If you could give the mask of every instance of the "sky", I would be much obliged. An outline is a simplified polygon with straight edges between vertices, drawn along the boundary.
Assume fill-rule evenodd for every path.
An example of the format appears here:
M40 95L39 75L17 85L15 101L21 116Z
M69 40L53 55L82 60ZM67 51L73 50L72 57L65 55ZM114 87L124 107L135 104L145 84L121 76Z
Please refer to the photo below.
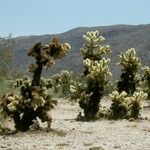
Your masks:
M86 26L84 27L94 26L103 26L121 24L130 24L134 25L143 24L150 24L150 0L0 0L0 37L4 37L11 33L15 36L35 35L48 34L60 33L65 32L73 28Z

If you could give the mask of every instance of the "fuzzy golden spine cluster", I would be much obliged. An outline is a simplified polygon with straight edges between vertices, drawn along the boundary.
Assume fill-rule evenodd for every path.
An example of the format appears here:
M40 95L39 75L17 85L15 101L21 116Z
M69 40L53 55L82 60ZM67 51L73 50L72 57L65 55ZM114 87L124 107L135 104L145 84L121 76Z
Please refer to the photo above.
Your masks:
M34 57L35 57L35 59L39 58L40 56L40 63L44 64L43 65L43 66L48 67L52 67L50 66L54 64L54 60L56 59L60 59L66 55L69 51L71 48L70 44L68 43L60 43L59 39L56 37L55 36L49 44L42 45L41 43L37 43L34 47L29 50L28 55ZM29 68L30 70L30 68L34 70L37 66L37 64L31 64Z
M106 85L105 84L108 80L108 78L112 75L109 69L108 64L110 61L110 59L101 58L103 59L99 61L95 61L88 59L87 59L83 61L84 65L88 68L89 74L88 73L87 78L89 78L89 80L95 81L99 81L102 85Z
M91 97L92 93L93 92L89 93L86 93L86 90L87 86L78 81L76 81L71 84L73 85L70 85L70 92L72 93L70 98L73 100L78 101L82 101L83 104L87 105Z
M87 34L82 36L84 37L83 38L85 42L84 47L85 48L81 48L81 50L82 54L85 59L88 58L94 60L98 60L102 59L102 55L105 54L107 54L111 52L111 49L109 45L101 45L101 43L105 41L105 38L101 36L100 37L99 31L90 31L92 32L87 32Z
M141 106L141 102L145 100L146 100L147 96L148 96L147 93L146 93L142 91L138 91L134 92L133 96L129 97L128 98L130 102L130 117L137 119L139 117L139 113L142 108Z
M109 95L109 96L112 100L112 102L117 102L117 103L125 101L126 96L127 98L127 93L124 91L120 93L119 92L115 90L116 91L114 91L110 94Z
M85 81L81 78L82 81L75 81L74 79L70 86L70 93L71 91L70 99L77 101L81 99L82 99L83 94L81 93L85 93L87 86L84 82ZM84 97L83 99L85 99Z
M144 77L149 78L150 76L150 67L146 66L141 69L144 70Z
M7 104L8 105L3 108L7 108L10 113L16 112L18 108L19 109L23 108L25 106L35 109L38 107L43 106L49 101L51 101L52 96L50 90L52 90L47 88L48 82L45 81L45 79L41 79L40 84L42 87L43 88L35 87L31 90L33 91L26 91L24 94L26 95L21 95L23 94L23 90L32 88L32 80L30 78L26 77L22 78L24 79L18 79L14 85L15 88L19 88L23 89L20 91L22 93L14 94L5 95L3 98L3 103ZM31 94L32 99L28 97ZM0 107L2 108L4 107ZM3 111L4 113L4 110Z
M114 91L110 94L109 95L109 96L112 101L111 107L110 108L111 112L111 116L113 119L126 118L128 115L128 109L129 103L126 98L127 97L127 93L124 91L120 93L118 91Z
M140 102L141 100L145 100L147 98L147 94L145 92L141 91L136 91L138 92L134 92L133 96L131 98L132 100L130 101L135 101Z
M139 116L139 112L141 108L141 101L143 101L147 98L147 94L142 91L138 91L134 92L135 93L131 96L127 96L129 95L124 91L120 93L117 91L113 91L109 96L112 101L111 108L110 108L112 115L111 113L111 117L115 119L124 118L131 118L129 117L137 119Z
M48 80L41 78L40 82L40 86L43 88L39 88L38 86L33 88L31 92L32 93L26 92L25 94L27 95L23 95L22 99L25 98L29 97L29 95L30 93L32 98L33 99L29 98L26 100L23 101L28 105L28 106L33 108L34 109L40 106L44 106L44 105L46 102L47 101L51 99L50 89L48 89L48 86L49 80ZM17 80L14 86L16 88L21 88L22 90L24 89L31 89L32 87L32 81L29 77L25 77L22 79ZM24 91L20 91L22 92ZM49 99L48 98L49 96Z
M126 70L129 69L133 71L134 72L136 72L137 71L139 66L141 66L141 61L139 57L138 58L136 52L134 48L130 48L132 49L129 49L125 52L124 52L119 55L120 61L118 64L119 65L124 66L122 67Z
M10 94L8 95L7 95L3 97L3 101L6 103L8 103L7 107L3 108L6 109L8 109L10 113L12 113L16 111L20 104L22 104L22 100L23 102L22 97L20 97L16 94ZM5 113L4 110L3 113Z
M36 65L38 64L30 64L28 67L28 72L34 73L34 72L38 66Z

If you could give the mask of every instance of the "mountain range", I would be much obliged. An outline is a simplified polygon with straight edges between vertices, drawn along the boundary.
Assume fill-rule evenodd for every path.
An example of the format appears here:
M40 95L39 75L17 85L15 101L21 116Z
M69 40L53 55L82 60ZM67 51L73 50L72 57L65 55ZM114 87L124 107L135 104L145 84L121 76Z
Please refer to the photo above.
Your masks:
M146 65L150 66L150 24L146 24L148 25L117 25L107 26L85 27L78 27L63 33L57 34L37 35L16 37L15 40L16 45L14 49L14 54L13 65L19 64L19 69L25 72L26 69L28 65L29 64L35 60L27 56L27 50L33 46L38 42L41 41L42 43L46 43L50 41L53 36L58 36L61 40L63 42L69 42L71 46L71 50L70 50L69 54L62 59L56 61L56 64L47 71L44 71L44 75L48 76L61 71L62 70L67 70L74 71L74 73L79 74L84 71L84 67L82 63L83 60L80 52L80 48L83 47L84 40L83 40L82 36L88 31L94 31L98 30L103 37L105 37L106 41L105 40L104 44L108 44L110 45L112 49L112 53L109 57L111 58L110 68L112 73L113 73L114 77L118 76L120 72L120 68L116 64L118 61L118 55L123 51L125 51L130 48L135 48L138 56L141 58L142 64L143 66Z

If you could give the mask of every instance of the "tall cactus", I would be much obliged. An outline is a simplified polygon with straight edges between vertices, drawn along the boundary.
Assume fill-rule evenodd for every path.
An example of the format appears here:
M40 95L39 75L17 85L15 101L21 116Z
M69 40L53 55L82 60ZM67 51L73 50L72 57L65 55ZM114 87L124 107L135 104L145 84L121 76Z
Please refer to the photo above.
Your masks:
M138 80L137 81L138 73L138 69L140 65L141 67L141 61L139 57L138 57L134 48L130 48L132 49L128 49L126 52L120 53L122 54L118 56L120 57L120 62L117 64L122 66L122 70L121 79L118 83L117 88L118 86L118 91L121 93L123 91L127 92L129 95L132 95L136 89L136 84Z
M48 111L49 111L53 108L56 103L56 101L52 100L52 96L49 94L46 83L44 85L41 78L43 67L49 67L54 64L54 60L60 58L64 56L68 53L70 49L70 45L67 43L60 43L58 38L53 38L51 42L48 44L42 45L39 41L34 47L29 50L28 55L34 57L36 61L36 64L31 64L28 69L32 74L33 72L33 78L32 80L26 77L22 80L17 81L16 87L20 87L20 92L17 94L11 94L3 96L1 106L3 114L4 113L13 118L15 124L15 128L18 130L23 131L29 130L30 126L34 123L34 120L38 117L40 118L42 122L46 122L48 123L48 127L50 127L52 118L48 115Z
M94 31L88 32L87 33L87 34L82 36L85 41L84 46L84 48L80 48L84 59L83 63L85 67L84 76L84 83L75 83L75 84L71 86L72 98L75 98L79 100L79 105L84 111L84 118L88 120L95 119L97 113L99 109L99 103L102 96L103 94L105 84L106 85L111 74L109 70L108 64L110 60L102 57L103 54L107 54L111 52L110 46L108 45L104 45L100 44L106 39L104 37L100 36L98 31L93 32Z

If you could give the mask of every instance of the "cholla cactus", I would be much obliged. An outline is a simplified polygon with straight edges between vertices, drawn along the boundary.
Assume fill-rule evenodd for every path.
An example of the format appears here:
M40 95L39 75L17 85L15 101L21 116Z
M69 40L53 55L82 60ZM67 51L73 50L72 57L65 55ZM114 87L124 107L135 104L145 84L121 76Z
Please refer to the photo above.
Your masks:
M105 41L105 38L101 36L100 37L99 31L90 31L92 32L87 32L87 34L85 35L83 35L83 39L85 40L84 46L85 47L80 49L83 56L84 61L85 60L88 59L96 61L97 59L98 61L102 59L102 55L107 54L109 54L111 51L111 49L109 45L102 45L101 43ZM84 75L87 75L88 73L88 69L85 67L86 68L84 72Z
M146 66L141 69L144 71L141 83L142 90L148 94L148 95L147 99L150 100L150 67Z
M32 85L35 86L39 85L42 69L43 66L47 68L54 64L54 60L59 58L59 59L66 55L69 51L71 47L70 46L68 43L63 43L61 44L58 38L53 38L51 43L49 44L42 45L40 42L35 45L34 47L29 50L28 55L34 57L35 57L36 61L36 65L33 66L33 65L28 68L34 68L32 69L34 70L30 69L31 71L35 70L34 73L33 79L32 81Z
M139 92L134 92L133 96L131 97L129 97L129 98L131 102L130 106L131 112L131 117L137 119L139 115L139 112L141 108L141 101L145 100L147 98L147 94L142 91L137 91Z
M72 84L70 86L70 93L71 91L70 99L77 101L79 100L83 101L80 99L84 99L85 100L85 92L87 88L86 82L85 84L83 80L82 81L82 76L80 81L75 81L73 80ZM82 94L83 92L84 94Z
M87 34L82 36L83 37L85 41L84 48L80 48L84 59L83 63L85 67L83 82L79 83L80 82L77 82L71 86L71 90L72 94L71 98L78 100L79 100L79 105L84 111L84 116L86 120L96 119L95 118L97 113L99 109L99 104L101 96L102 97L104 89L104 86L107 84L109 77L111 74L108 67L109 59L106 59L102 57L103 54L107 54L111 52L110 46L108 45L101 45L101 44L105 39L101 36L100 36L98 31L95 32L91 31L92 32L87 32Z
M23 131L29 130L30 126L34 123L34 119L35 121L38 116L40 118L42 122L47 122L49 128L50 126L52 121L51 116L48 115L48 111L49 111L54 108L54 106L57 102L53 100L52 101L52 96L49 89L50 85L49 80L47 83L43 78L42 80L41 75L43 67L50 67L53 63L54 65L54 60L58 58L61 58L68 53L70 49L70 44L66 43L61 44L58 39L59 38L54 38L51 40L53 41L48 44L42 45L41 43L37 43L34 47L29 50L28 55L34 57L36 60L36 64L31 64L28 68L28 69L32 74L33 72L33 79L27 78L29 77L24 77L23 80L17 80L15 87L19 88L20 92L17 94L12 94L4 96L1 100L2 101L1 106L2 112L13 118L15 124L15 128L18 130Z
M75 80L75 76L74 79L73 78L73 72L69 72L68 70L64 70L59 73L54 75L53 75L50 79L52 87L52 88L54 91L54 93L60 94L61 98L63 96L65 97L70 95L70 86L73 81L72 80Z
M87 78L91 81L96 82L94 81L99 81L101 84L102 85L104 86L108 80L109 78L112 74L111 74L109 69L108 64L110 61L110 59L101 58L103 59L99 61L95 61L88 59L87 59L83 61L84 65L88 68L89 74L88 73Z
M130 104L128 100L126 99L127 97L127 93L124 91L120 93L117 91L113 91L111 95L110 93L109 96L112 101L111 107L110 108L111 112L111 116L113 119L126 118L127 118L129 109L129 104Z
M139 113L141 108L141 101L145 100L147 96L147 94L142 91L133 92L135 93L131 96L127 96L129 95L124 91L120 93L117 91L113 91L111 95L110 93L109 96L112 102L110 109L111 110L111 114L110 114L113 119L118 119L129 118L133 118L137 119L139 117Z
M137 57L136 52L134 48L132 48L130 49L125 52L121 53L121 55L119 55L120 59L120 62L117 64L122 66L122 70L123 72L121 76L121 81L118 82L118 90L121 94L122 91L126 91L129 95L132 95L136 89L136 85L139 81L137 80L138 74L138 69L141 64L140 60L141 59Z
M119 55L120 59L120 62L118 64L123 66L123 70L133 70L133 72L137 72L138 71L138 67L141 66L141 60L137 57L136 52L134 48L130 48L132 49L129 49L125 52L120 54L122 55Z
M102 59L102 55L105 54L107 54L111 52L111 49L109 45L101 45L101 43L105 41L105 38L99 35L99 31L94 31L96 32L90 31L92 32L87 32L87 34L85 35L83 35L83 39L85 40L84 48L81 48L81 51L84 58L85 59L89 58L90 59L95 61L96 60L100 60Z

